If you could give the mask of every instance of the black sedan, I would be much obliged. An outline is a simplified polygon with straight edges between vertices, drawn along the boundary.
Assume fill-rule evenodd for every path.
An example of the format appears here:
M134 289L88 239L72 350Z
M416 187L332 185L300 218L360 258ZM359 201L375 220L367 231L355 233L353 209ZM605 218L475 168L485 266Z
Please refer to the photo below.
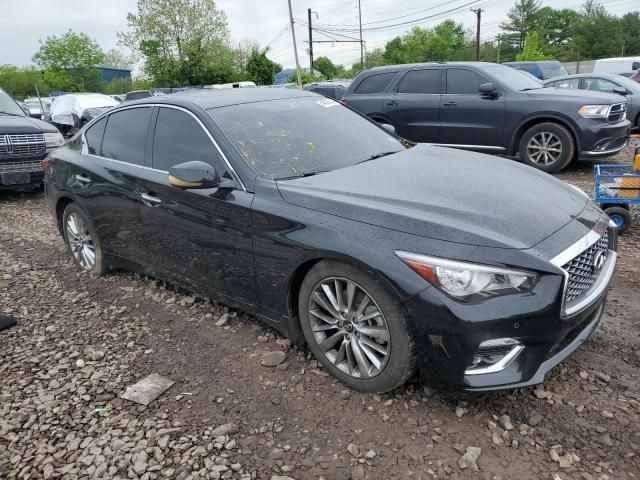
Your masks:
M621 75L611 74L602 74L591 73L587 74L578 74L554 78L544 83L544 87L553 87L567 89L578 89L595 91L609 93L616 93L626 98L627 108L627 117L631 123L633 128L640 128L640 83L639 83Z
M155 97L116 107L93 121L47 161L46 194L53 217L80 269L100 275L115 267L146 273L251 313L300 344L303 340L325 368L347 385L361 391L384 392L403 384L417 370L423 382L480 391L542 383L545 373L585 342L598 326L616 261L616 235L607 218L585 195L546 174L509 160L469 152L408 143L334 100L292 90L248 89L193 93L165 98Z

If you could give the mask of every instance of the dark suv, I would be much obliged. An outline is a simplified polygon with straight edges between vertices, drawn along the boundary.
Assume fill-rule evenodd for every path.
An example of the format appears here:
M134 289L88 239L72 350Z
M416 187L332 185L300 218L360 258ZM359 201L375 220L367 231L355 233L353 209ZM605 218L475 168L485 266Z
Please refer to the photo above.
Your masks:
M43 178L42 161L50 150L64 144L64 139L57 129L52 125L40 120L28 117L22 109L7 93L0 89L0 188L24 186L42 184Z
M497 64L477 62L457 62L453 63L416 64L379 67L363 71L356 78L341 101L379 122L393 125L399 135L410 140L520 157L524 163L547 172L556 172L567 166L574 158L603 158L617 153L627 144L631 124L626 118L626 103L619 95L591 92L544 88L535 80L509 67Z

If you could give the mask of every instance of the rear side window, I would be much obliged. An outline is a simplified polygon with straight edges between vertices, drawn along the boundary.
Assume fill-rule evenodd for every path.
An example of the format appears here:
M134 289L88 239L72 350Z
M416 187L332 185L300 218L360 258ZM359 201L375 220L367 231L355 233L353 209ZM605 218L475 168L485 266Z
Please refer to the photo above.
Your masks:
M579 83L580 79L579 78L575 78L573 79L565 79L552 82L552 86L559 88L570 89L578 89L579 87Z
M589 90L612 93L614 89L619 86L610 81L605 79L597 78L586 78L585 81L585 89Z
M362 81L360 83L355 90L354 93L359 94L371 94L378 93L382 92L386 88L398 72L386 72L388 73L383 73L369 76Z
M144 165L145 149L146 140L152 109L149 107L129 109L116 112L109 115L102 144L102 156L138 165Z
M413 70L408 72L399 83L397 89L398 93L425 94L439 94L441 91L441 69L425 69L421 70Z
M473 71L465 69L455 69L447 69L446 92L448 94L479 94L479 86L489 81L485 78Z
M105 127L106 123L106 116L92 125L85 133L85 137L89 154L99 155Z
M222 175L222 164L218 153L209 137L197 121L187 113L176 109L168 108L160 108L158 115L154 134L153 151L153 168L166 171L178 164L190 161L202 161L210 164Z

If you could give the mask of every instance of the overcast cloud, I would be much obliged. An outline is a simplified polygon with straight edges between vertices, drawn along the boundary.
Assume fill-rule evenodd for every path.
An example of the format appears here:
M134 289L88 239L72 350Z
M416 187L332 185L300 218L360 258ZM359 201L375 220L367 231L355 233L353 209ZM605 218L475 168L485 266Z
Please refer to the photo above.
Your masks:
M136 0L0 0L0 64L29 65L32 57L39 47L38 40L51 35L60 35L69 29L86 33L97 41L105 51L118 46L116 32L126 30L126 12L136 11ZM515 0L479 0L468 6L473 0L362 0L362 15L365 28L378 27L387 23L398 23L435 14L435 17L418 24L423 27L431 27L446 18L452 18L470 29L475 29L475 15L468 10L476 5L484 9L481 31L483 38L494 38L499 32L498 25ZM218 4L227 14L233 43L246 38L258 40L262 46L269 45L271 58L287 67L295 66L290 30L285 28L288 21L288 9L286 0L265 0L257 2L243 2L231 0L218 0ZM357 0L293 0L294 17L306 21L308 7L314 11L313 21L318 24L339 25L344 29L354 28L358 22ZM349 65L360 58L359 43L328 43L314 45L315 56L326 55L337 63ZM364 36L368 49L383 46L386 41L407 31L412 26L400 26L391 30L365 31ZM308 66L307 39L307 25L297 24L296 29L301 66ZM603 4L613 13L620 14L640 6L637 0L603 0ZM579 8L581 0L545 0L542 4L560 8ZM340 35L357 37L357 33L344 30ZM458 7L460 11L442 15L438 13ZM314 33L316 39L327 38ZM397 17L404 17L397 20L388 20Z

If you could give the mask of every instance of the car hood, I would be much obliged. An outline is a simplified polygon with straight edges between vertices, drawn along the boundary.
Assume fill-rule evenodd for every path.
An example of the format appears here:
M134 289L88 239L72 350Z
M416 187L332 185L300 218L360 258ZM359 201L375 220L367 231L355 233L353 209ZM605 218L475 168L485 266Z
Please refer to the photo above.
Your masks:
M25 134L51 132L57 132L55 127L43 121L42 121L28 117L20 117L0 114L0 135L7 134Z
M552 176L511 160L465 151L433 146L419 145L405 151L375 160L309 177L276 182L285 202L325 213L420 236L478 246L523 249L532 247L546 238L580 215L588 203L587 197Z
M624 103L625 99L621 95L603 92L599 92L588 90L572 89L553 87L542 88L521 92L537 99L546 98L557 100L561 98L572 99L584 105L589 104L603 104Z

